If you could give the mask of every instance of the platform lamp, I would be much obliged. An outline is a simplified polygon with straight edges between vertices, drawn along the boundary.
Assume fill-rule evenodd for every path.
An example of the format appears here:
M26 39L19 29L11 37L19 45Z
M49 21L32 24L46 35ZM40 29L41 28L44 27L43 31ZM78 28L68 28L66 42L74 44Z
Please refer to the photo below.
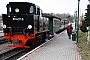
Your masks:
M77 43L78 41L78 33L79 25L78 27L79 23L79 10L80 0L78 0L78 16L77 27Z

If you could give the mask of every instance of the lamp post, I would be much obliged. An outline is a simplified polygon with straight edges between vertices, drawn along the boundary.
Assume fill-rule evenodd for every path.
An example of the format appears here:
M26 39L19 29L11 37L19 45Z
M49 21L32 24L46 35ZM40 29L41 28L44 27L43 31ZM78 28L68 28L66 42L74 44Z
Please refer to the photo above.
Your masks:
M78 41L78 36L79 24L79 10L80 0L78 0L78 16L77 27L77 43Z

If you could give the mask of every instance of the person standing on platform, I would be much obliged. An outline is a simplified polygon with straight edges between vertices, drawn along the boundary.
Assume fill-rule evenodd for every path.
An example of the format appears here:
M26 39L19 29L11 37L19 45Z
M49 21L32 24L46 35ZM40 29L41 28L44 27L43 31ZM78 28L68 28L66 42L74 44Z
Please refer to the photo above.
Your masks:
M72 24L69 23L67 27L67 34L69 39L71 39L72 29L73 29Z

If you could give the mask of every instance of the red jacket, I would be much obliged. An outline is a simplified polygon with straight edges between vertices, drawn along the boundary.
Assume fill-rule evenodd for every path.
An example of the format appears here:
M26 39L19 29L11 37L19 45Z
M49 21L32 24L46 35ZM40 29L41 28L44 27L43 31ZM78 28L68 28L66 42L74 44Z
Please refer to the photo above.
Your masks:
M70 34L68 35L72 34L72 29L73 29L71 25L68 25L67 28L67 34Z

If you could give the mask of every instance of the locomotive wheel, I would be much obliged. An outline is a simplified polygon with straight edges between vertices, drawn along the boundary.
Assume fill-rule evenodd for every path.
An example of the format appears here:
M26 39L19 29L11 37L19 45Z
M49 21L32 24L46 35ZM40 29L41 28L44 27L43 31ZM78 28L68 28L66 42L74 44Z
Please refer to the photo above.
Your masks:
M31 46L34 45L35 41L34 43L34 38L33 40L29 39L26 43L25 45L27 46Z

